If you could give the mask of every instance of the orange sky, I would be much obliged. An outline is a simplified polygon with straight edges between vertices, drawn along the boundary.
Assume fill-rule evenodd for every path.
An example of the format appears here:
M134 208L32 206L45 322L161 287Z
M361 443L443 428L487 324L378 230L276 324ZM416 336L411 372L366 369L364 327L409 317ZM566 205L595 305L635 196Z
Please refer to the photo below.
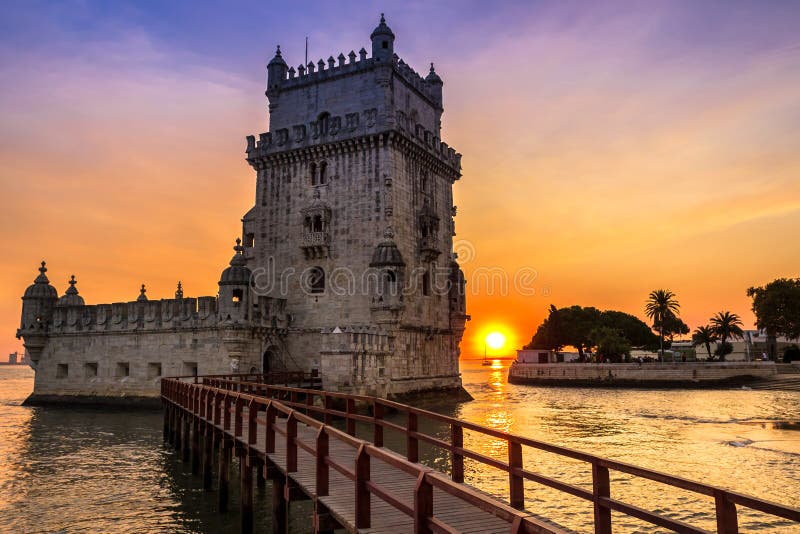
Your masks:
M463 179L455 185L458 236L468 280L487 267L531 274L533 295L510 289L505 295L469 284L468 311L472 316L463 348L465 355L482 355L484 334L497 327L505 331L511 348L526 343L551 304L620 309L640 316L649 290L666 287L678 294L683 318L693 329L722 308L741 314L749 328L753 320L745 288L782 276L798 276L800 210L800 40L796 35L783 40L744 33L730 41L659 47L658 24L666 14L641 8L624 13L586 13L556 25L550 16L495 18L480 24L514 24L515 31L499 31L462 55L451 46L459 31L466 36L474 27L454 25L450 34L414 30L419 24L439 27L423 9L395 16L396 51L419 70L432 58L445 82L444 139L463 154ZM90 304L134 299L143 281L151 298L171 297L180 278L187 295L212 295L254 194L254 174L244 161L245 135L267 130L262 75L272 44L232 65L157 37L143 25L100 38L69 40L68 53L0 41L0 225L0 357L22 347L14 338L24 288L34 280L39 260L47 259L50 280L62 294L70 274L76 274L80 292ZM312 40L325 55L366 45L371 22L348 21L349 34L312 33ZM296 45L286 52L291 62L303 59Z

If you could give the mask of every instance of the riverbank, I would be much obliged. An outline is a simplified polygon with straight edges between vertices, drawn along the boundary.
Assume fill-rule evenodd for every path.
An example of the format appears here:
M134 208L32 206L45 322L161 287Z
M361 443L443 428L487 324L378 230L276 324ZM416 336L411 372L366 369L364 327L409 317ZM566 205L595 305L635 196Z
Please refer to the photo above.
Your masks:
M695 388L736 387L768 380L778 375L774 362L718 362L638 363L522 363L514 362L508 369L508 382L515 384L527 384L574 387L624 387L647 388Z

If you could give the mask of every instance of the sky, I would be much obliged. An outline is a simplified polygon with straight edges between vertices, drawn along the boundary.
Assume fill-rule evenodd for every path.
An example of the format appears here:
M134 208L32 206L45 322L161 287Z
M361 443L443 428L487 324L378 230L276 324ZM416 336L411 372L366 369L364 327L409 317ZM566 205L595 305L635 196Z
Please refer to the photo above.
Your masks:
M62 294L74 272L82 296L91 304L133 300L144 282L150 298L170 298L179 279L187 295L211 295L254 197L255 175L244 160L245 135L268 131L264 70L278 43L290 65L302 62L306 35L312 60L369 46L369 34L383 11L396 36L395 52L421 73L432 60L444 82L443 139L463 154L463 178L455 185L456 243L468 281L468 327L463 345L464 355L481 354L486 333L500 329L508 339L499 356L528 341L551 304L618 309L641 316L648 292L664 287L678 294L682 318L694 329L719 310L738 312L750 328L754 320L745 289L781 277L800 277L800 31L800 3L779 1L521 2L209 2L197 0L168 2L4 2L0 13L0 355L22 349L16 338L22 294L46 258L51 282Z

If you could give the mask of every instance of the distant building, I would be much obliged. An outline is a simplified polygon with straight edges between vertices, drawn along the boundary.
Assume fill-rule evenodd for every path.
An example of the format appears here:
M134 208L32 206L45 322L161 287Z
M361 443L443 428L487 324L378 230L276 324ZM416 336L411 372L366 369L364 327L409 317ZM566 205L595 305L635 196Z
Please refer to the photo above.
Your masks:
M733 339L728 341L732 346L732 352L724 358L727 361L753 361L765 359L769 359L769 350L766 333L762 330L745 330L744 335L742 339ZM777 357L779 361L782 359L784 349L789 346L800 343L797 339L793 340L783 337L776 337L776 347ZM696 346L697 359L708 359L708 353L704 345ZM712 356L719 344L714 342L710 347Z
M16 365L18 362L18 354L19 353L16 352L9 354L8 361L9 365Z

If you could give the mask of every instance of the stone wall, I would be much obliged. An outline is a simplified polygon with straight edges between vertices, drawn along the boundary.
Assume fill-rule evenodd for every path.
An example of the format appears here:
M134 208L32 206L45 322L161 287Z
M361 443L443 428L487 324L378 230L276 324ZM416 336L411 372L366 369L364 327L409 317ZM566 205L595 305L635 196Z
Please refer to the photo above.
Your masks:
M637 385L648 386L705 384L722 383L730 381L767 378L776 374L776 366L771 362L737 363L696 363L656 364L585 364L567 363L545 364L522 364L514 362L509 370L508 382L517 383L587 386Z

